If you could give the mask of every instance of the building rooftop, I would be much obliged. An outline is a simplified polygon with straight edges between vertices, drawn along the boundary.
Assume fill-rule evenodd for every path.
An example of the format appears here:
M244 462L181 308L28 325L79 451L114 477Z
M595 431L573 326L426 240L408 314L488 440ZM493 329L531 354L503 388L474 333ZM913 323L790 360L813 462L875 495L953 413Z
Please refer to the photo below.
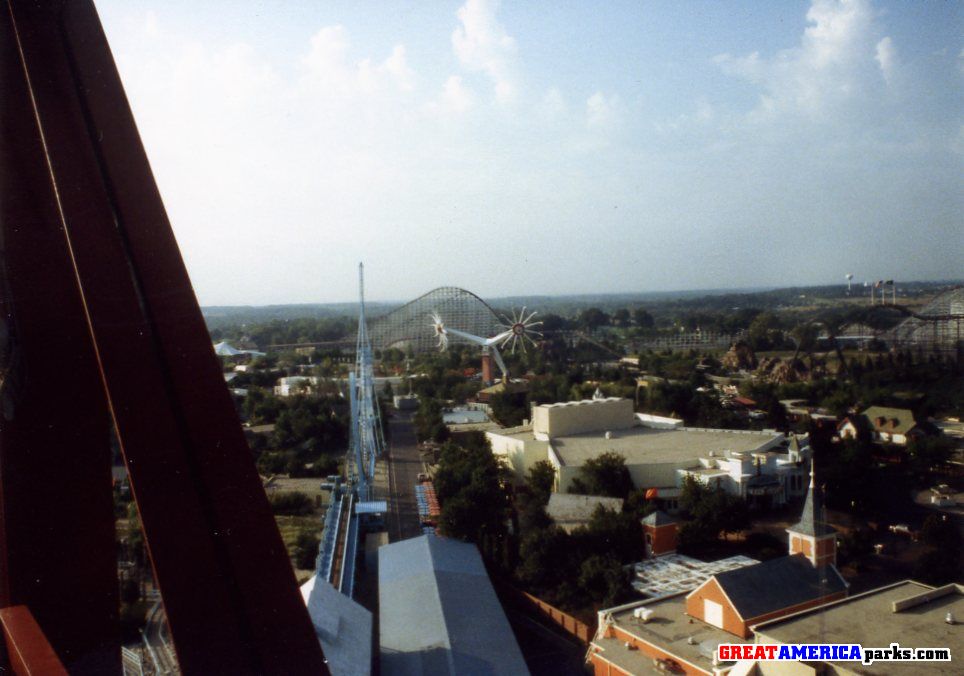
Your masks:
M645 525L654 526L654 527L674 524L678 521L661 510L657 510L640 520Z
M905 434L917 425L911 410L905 409L877 406L872 406L861 412L875 429L892 433L901 434ZM881 418L884 420L883 424L878 424Z
M735 609L745 621L776 611L788 608L847 589L847 584L833 566L814 567L803 554L780 557L751 566L739 568L718 574L714 577Z
M533 439L533 429L530 423L529 425L524 425L505 428L493 431L493 433L503 436L510 437L519 437L529 439Z
M442 412L442 415L444 424L461 424L484 423L490 422L488 415L484 410L476 409L457 408Z
M628 464L647 463L674 463L690 461L695 465L699 458L713 453L722 456L724 451L743 452L756 451L777 439L782 439L784 435L774 432L696 429L698 428L658 429L635 427L629 429L612 431L608 440L603 433L591 433L553 438L552 445L561 463L570 466L579 466L603 452L612 451L624 456Z
M948 647L956 663L964 651L964 585L950 585L936 589L913 581L905 581L780 619L756 625L755 629L759 643L858 643L865 647L888 647L895 640L903 647ZM871 667L867 672L913 674L960 673L960 667L946 662L894 662ZM952 625L944 622L948 611L958 620ZM854 663L840 663L841 668L853 669Z
M622 606L609 610L606 620L611 619L614 626L683 659L698 668L709 672L713 670L713 654L720 643L746 643L750 642L691 617L685 613L686 601L684 594L670 596ZM592 644L602 649L604 657L628 673L637 674L654 673L653 658L644 654L640 650L628 650L622 641L615 638L600 638L598 633ZM641 606L654 611L652 618L645 622L633 616L633 611Z
M622 397L605 397L599 396L588 399L572 401L548 403L538 405L539 408L551 409L556 408L587 407L592 406L601 401L608 402L614 402L623 401ZM599 393L598 387L596 392Z
M300 589L332 676L368 676L372 670L372 634L373 620L371 612L347 596L339 592L329 583L312 576Z
M474 545L431 535L423 536L390 544L378 549L381 673L400 674L528 674L522 654L483 565L480 554Z
M598 507L618 512L622 512L624 500L619 498L561 493L551 493L546 510L547 514L561 527L567 530L578 526L587 524Z
M657 598L672 594L691 591L699 586L712 576L726 571L757 564L757 560L741 555L730 557L711 562L705 562L680 554L674 553L644 560L634 565L635 578L631 584L637 592L645 596Z

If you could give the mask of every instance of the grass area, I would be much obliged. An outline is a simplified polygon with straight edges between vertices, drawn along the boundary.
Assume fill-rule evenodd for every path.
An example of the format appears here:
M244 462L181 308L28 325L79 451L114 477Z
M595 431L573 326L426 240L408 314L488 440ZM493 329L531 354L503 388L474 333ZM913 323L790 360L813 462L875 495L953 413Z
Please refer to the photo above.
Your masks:
M286 516L276 515L275 519L289 556L299 586L305 582L313 575L314 571L301 569L295 565L294 558L295 542L302 531L310 531L319 536L322 526L323 512L312 515L304 516Z
M290 553L293 549L296 540L300 532L306 530L319 533L322 527L322 519L321 515L309 515L305 516L274 516L284 542Z

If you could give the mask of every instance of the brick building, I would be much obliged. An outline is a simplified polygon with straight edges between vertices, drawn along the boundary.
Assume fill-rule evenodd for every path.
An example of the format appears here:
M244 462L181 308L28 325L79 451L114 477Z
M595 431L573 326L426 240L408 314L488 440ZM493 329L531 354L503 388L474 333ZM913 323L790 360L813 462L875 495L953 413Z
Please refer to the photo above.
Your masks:
M822 499L812 475L800 522L788 530L789 555L771 560L714 574L692 590L600 611L599 628L591 644L588 659L592 662L596 676L607 676L649 673L654 669L672 673L701 674L725 674L737 664L715 662L715 648L721 643L753 642L753 626L844 599L849 586L835 568L835 529L823 519ZM644 525L648 548L655 557L666 551L663 544L676 527L669 519L656 513ZM664 529L667 537L656 540L660 528Z

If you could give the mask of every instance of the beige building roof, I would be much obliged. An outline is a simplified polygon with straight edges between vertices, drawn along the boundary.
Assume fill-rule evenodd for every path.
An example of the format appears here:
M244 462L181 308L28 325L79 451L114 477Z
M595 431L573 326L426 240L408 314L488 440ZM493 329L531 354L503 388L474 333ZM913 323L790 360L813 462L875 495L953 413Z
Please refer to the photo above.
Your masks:
M579 466L605 452L613 451L625 457L628 464L653 463L674 463L708 456L712 452L718 456L724 456L724 451L743 452L754 452L784 436L778 433L696 429L686 428L667 430L638 427L630 429L610 432L610 439L602 433L593 433L553 438L552 445L561 463L568 466Z
M905 434L917 425L911 410L877 406L871 406L860 414L866 417L872 427L878 431L899 434Z
M707 624L685 613L686 597L684 593L668 597L630 604L612 609L607 612L614 626L707 672L713 672L713 654L720 643L751 643L730 633ZM601 623L600 630L591 644L602 649L601 656L632 674L653 674L653 658L638 650L628 650L622 641L615 638L599 638L605 626ZM645 623L632 615L637 607L644 607L655 612L653 617ZM723 663L729 667L734 663Z
M759 643L859 643L865 648L887 648L894 641L907 648L926 647L949 648L954 662L890 662L873 665L869 668L854 662L832 662L838 673L960 674L959 661L964 654L964 585L950 585L936 589L910 580L899 583L861 594L809 611L805 611L783 619L757 625L755 629ZM948 611L958 620L952 625L944 622Z

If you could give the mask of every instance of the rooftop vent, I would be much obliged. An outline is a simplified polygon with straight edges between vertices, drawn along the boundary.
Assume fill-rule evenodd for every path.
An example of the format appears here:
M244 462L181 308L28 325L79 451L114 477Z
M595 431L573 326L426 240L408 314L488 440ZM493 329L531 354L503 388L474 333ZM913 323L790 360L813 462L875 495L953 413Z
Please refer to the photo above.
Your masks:
M652 618L654 614L654 610L641 606L634 609L633 614L634 618L640 620L644 623L648 622Z
M955 625L956 623L955 617L954 617L953 613L949 611L946 615L945 618L945 622L950 625Z
M604 437L605 435L605 439L609 440L612 439L612 432L610 431L606 431Z

